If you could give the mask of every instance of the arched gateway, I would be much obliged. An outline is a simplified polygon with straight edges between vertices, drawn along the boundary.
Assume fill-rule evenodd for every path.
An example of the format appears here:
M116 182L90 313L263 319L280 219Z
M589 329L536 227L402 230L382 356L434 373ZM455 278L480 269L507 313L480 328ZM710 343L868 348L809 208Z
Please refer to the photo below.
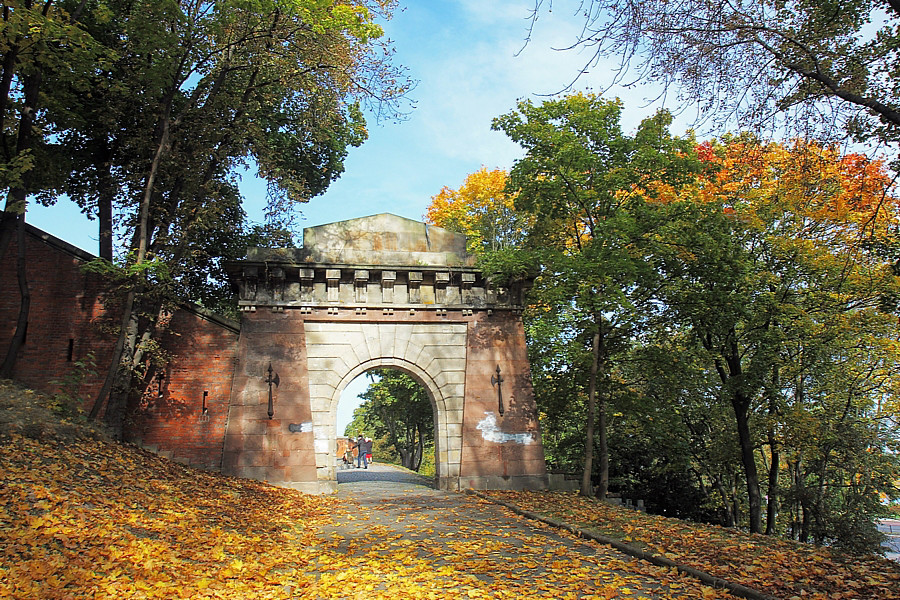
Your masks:
M389 214L383 214L305 229L303 249L251 249L246 260L228 265L230 275L239 288L242 320L237 361L226 426L223 465L224 472L317 493L336 491L336 410L341 391L357 376L374 367L392 367L408 373L425 387L433 405L435 420L437 484L443 489L547 488L547 477L521 319L522 288L494 288L473 265L462 235Z

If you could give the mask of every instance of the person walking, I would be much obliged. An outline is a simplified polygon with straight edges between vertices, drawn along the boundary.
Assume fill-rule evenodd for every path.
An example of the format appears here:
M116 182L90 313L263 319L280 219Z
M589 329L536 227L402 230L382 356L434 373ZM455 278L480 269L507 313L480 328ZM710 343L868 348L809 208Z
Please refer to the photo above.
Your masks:
M362 434L359 434L356 440L356 442L353 448L357 451L357 463L356 468L360 468L361 464L365 468L369 467L366 460L366 450L365 446L366 444L365 439Z
M372 448L373 450L373 439L366 437L364 445L366 453L366 457L367 465L372 463L373 461Z

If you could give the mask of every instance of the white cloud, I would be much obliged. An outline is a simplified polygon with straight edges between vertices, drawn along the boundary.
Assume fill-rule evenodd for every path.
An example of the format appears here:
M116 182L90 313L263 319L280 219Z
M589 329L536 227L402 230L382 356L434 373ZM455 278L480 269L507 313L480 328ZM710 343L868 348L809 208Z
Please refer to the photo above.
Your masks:
M525 27L533 8L533 0L455 0L464 17L471 23L486 26L510 28L518 26Z

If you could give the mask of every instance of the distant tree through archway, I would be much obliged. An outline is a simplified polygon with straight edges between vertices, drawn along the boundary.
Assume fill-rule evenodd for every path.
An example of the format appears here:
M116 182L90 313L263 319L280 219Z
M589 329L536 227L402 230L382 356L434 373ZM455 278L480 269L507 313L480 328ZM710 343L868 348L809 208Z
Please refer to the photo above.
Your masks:
M371 436L381 445L379 453L397 462L404 467L419 472L422 468L423 462L429 454L433 455L435 423L433 406L425 388L412 377L398 369L381 368L367 371L370 382L366 391L361 394L363 402L354 414L354 418L345 432L346 436L361 432Z

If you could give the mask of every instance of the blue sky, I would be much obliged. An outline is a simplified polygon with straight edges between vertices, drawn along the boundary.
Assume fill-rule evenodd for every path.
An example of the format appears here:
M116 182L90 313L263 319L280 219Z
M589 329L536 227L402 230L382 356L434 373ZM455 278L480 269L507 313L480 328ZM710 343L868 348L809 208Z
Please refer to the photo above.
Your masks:
M555 51L572 43L578 32L579 19L566 10L575 11L578 3L555 3L553 14L543 14L528 46L524 46L533 0L407 0L407 8L397 11L393 20L385 24L386 35L395 42L397 63L405 65L418 84L409 97L416 104L405 121L378 124L369 119L369 139L361 148L351 149L343 176L323 195L302 206L302 226L312 226L384 212L421 220L431 199L443 186L460 187L466 175L480 168L510 168L522 150L501 133L490 130L491 119L514 109L518 99L530 98L537 102L567 86L590 56L576 51ZM96 222L87 220L72 203L64 199L51 208L29 205L28 222L91 253L97 253ZM606 96L618 95L624 100L623 129L631 133L656 107L648 107L640 88L636 91L616 90ZM249 175L242 184L248 214L253 221L261 221L266 187ZM577 83L576 90L600 90L613 78L611 68L599 64ZM339 432L353 411L348 402L341 401Z

